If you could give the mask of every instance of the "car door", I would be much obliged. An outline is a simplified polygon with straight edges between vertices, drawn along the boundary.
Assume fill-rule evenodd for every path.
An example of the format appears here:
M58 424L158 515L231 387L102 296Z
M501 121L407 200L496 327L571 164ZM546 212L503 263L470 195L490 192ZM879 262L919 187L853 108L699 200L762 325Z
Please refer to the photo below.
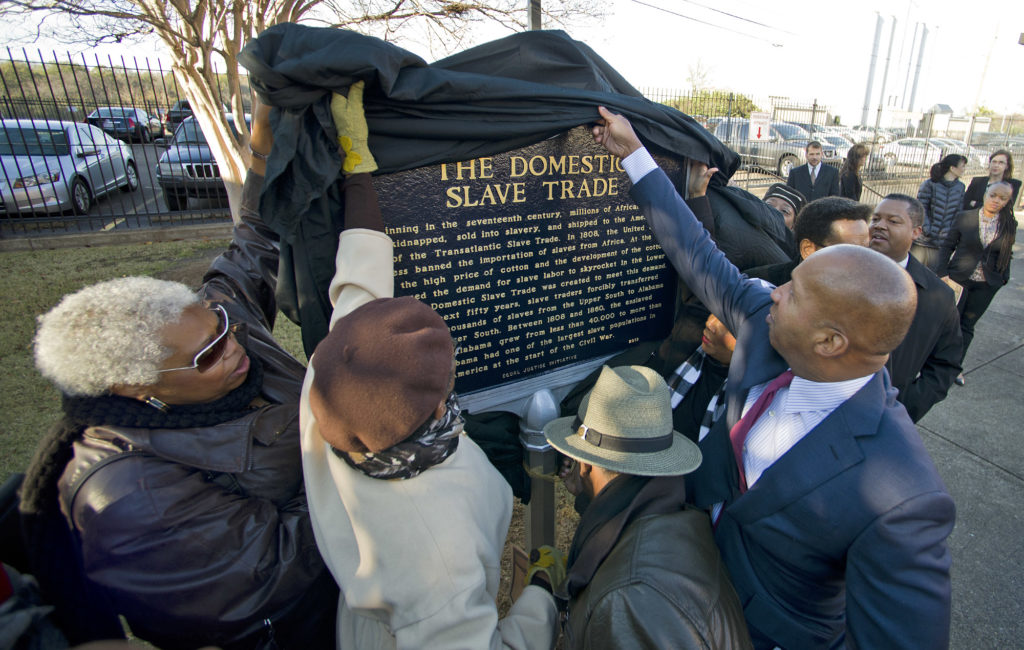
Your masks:
M114 153L106 140L107 136L101 129L87 124L79 124L77 128L81 146L79 170L87 179L94 197L106 192L115 184L115 175L112 163L112 157Z

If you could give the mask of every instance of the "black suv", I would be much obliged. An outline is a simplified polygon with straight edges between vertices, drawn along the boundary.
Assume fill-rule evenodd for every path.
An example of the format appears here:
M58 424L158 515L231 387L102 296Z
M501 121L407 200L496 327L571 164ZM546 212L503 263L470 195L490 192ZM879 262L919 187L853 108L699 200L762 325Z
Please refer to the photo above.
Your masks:
M160 156L156 169L157 181L163 191L165 203L170 211L186 210L188 198L209 199L224 199L227 195L218 166L197 121L192 117L188 117L178 127L166 151ZM227 119L233 131L235 130L233 116L228 114ZM250 117L246 114L246 123L250 125Z

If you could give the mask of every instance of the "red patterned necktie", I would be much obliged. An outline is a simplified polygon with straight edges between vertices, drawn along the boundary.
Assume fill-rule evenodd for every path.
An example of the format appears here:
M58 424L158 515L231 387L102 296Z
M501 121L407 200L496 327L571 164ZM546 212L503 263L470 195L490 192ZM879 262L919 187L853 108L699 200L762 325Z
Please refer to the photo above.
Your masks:
M743 447L747 437L754 424L768 407L779 390L790 385L794 376L792 370L787 370L770 382L749 410L734 426L730 432L730 437L739 472L739 485L741 494L748 490L745 476L743 456Z

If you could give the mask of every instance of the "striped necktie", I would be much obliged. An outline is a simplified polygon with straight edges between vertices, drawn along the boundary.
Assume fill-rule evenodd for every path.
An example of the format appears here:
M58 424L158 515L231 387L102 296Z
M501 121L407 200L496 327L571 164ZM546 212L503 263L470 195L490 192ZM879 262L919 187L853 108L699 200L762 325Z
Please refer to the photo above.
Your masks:
M790 385L794 376L792 370L787 370L770 382L749 410L734 426L730 432L730 437L739 472L739 485L741 494L747 490L747 485L745 475L743 455L743 447L747 437L755 422L768 408L778 391Z

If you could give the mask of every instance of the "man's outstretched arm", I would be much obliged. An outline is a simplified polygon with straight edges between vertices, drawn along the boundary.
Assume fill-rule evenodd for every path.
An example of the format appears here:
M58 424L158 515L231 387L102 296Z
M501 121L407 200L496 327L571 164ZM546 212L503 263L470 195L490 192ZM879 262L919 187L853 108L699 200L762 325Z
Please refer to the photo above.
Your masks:
M646 216L648 223L670 262L686 284L709 310L721 318L730 331L737 332L745 317L770 302L770 292L759 283L749 282L715 245L707 232L684 202L669 180L640 142L626 118L599 107L601 118L593 128L593 139L614 155L623 157L623 165L633 184L631 196Z

